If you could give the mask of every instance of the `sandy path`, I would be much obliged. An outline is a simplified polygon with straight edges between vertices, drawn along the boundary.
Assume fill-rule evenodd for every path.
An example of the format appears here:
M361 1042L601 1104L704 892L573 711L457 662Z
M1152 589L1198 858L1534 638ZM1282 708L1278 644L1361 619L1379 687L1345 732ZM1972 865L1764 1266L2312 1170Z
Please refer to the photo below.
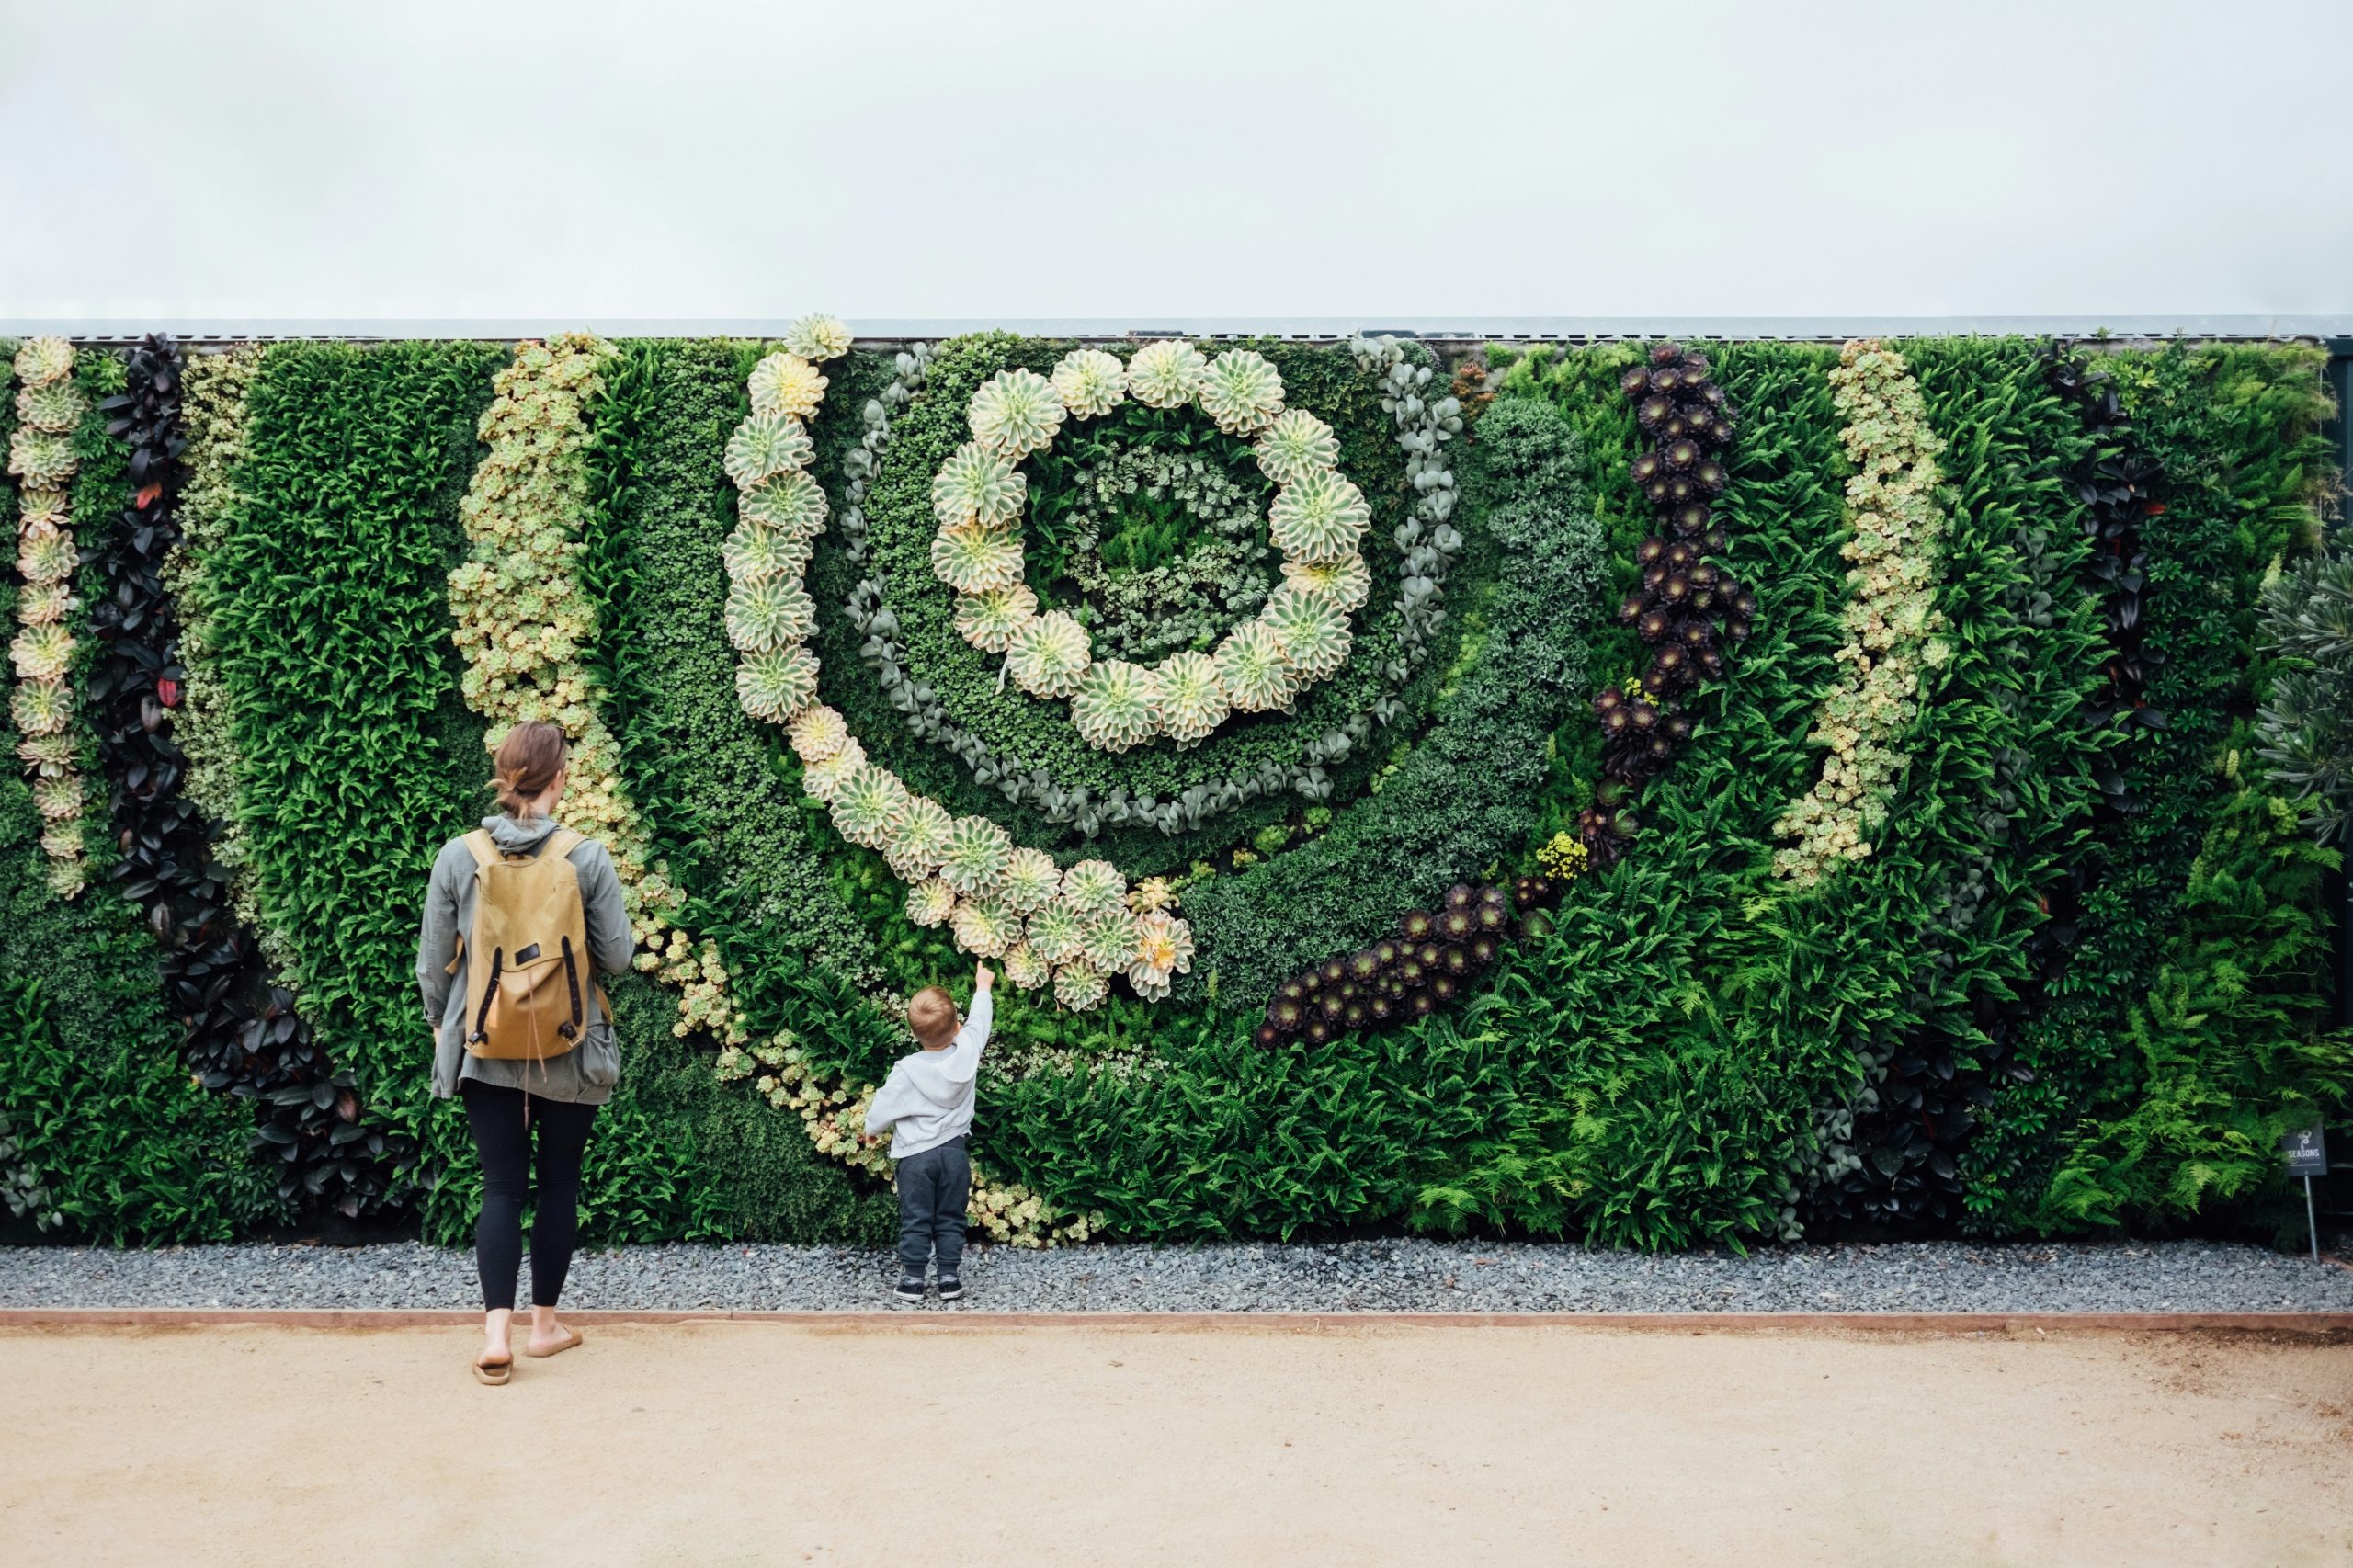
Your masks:
M521 1368L509 1388L480 1389L465 1375L466 1335L444 1329L327 1331L244 1327L0 1332L0 1563L51 1563L1065 1564L2340 1564L2353 1560L2353 1349L2167 1337L1917 1338L1657 1334L1540 1328L936 1328L712 1324L601 1326L579 1352Z

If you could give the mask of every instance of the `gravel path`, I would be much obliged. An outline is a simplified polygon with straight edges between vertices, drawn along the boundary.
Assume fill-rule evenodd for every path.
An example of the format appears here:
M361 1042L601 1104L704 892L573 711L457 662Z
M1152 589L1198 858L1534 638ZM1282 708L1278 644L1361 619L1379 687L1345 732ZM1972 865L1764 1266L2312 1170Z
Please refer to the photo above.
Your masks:
M2353 1270L2243 1245L2200 1243L2075 1244L1885 1244L1654 1256L1590 1252L1574 1245L1397 1241L1327 1244L1101 1245L1041 1252L976 1246L967 1251L963 1308L1001 1311L2003 1312L2353 1311ZM0 1248L0 1307L464 1308L478 1303L471 1253L400 1243L356 1247L254 1244L130 1251L51 1247ZM576 1256L564 1300L581 1309L860 1310L887 1305L894 1270L887 1254L858 1249L742 1244L627 1247Z

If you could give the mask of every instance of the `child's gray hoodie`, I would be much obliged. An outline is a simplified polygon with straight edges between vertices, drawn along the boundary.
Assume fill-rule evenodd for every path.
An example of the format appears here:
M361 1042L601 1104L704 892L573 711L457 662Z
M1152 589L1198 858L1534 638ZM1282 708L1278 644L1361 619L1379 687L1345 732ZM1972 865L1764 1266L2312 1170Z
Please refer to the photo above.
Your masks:
M993 1017L993 994L980 989L973 997L969 1015L947 1051L917 1052L896 1062L866 1114L865 1131L871 1137L889 1128L892 1132L891 1157L903 1160L967 1133L973 1118L976 1074L990 1032Z

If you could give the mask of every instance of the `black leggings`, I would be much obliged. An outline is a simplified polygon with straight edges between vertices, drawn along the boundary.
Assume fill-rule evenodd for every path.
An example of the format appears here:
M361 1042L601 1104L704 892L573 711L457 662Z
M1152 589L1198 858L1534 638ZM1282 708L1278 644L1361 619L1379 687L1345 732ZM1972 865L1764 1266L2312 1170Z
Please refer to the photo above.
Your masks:
M532 1302L538 1307L557 1305L578 1235L577 1202L585 1151L597 1107L540 1098L514 1088L461 1079L460 1089L483 1173L483 1197L475 1233L478 1269L486 1310L514 1309L522 1247L521 1216L529 1180L531 1126L538 1127L537 1201L531 1237Z

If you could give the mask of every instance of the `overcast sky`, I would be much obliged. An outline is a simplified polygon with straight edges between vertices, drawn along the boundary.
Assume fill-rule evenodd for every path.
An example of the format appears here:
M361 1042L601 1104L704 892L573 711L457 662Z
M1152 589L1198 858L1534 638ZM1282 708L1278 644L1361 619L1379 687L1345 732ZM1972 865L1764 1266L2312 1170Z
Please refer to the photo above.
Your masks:
M852 319L1241 316L1358 317L2353 312L2352 4L2243 0L2203 4L1618 1L1495 6L1360 0L1045 4L703 3L0 0L0 318L778 318L821 308Z

